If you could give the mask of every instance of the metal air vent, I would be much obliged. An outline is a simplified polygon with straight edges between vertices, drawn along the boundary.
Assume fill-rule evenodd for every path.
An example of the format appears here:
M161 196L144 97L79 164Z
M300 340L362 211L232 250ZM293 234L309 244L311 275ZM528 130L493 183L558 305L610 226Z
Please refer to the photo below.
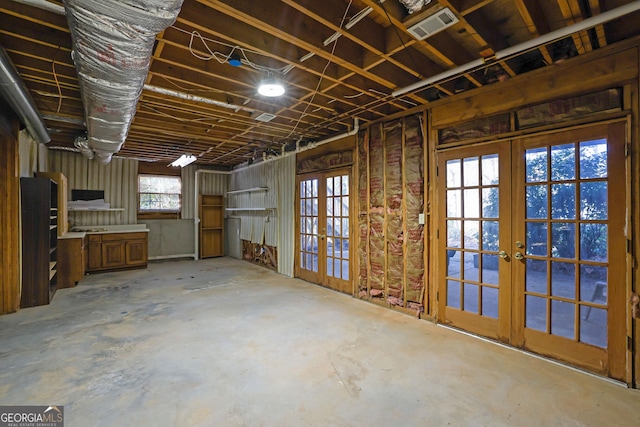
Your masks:
M416 24L408 28L408 30L413 36L419 40L425 39L443 30L448 27L453 25L459 21L457 17L453 14L449 8L444 8Z
M255 120L256 120L264 122L268 122L272 120L278 116L266 113L263 113L256 117L255 116Z

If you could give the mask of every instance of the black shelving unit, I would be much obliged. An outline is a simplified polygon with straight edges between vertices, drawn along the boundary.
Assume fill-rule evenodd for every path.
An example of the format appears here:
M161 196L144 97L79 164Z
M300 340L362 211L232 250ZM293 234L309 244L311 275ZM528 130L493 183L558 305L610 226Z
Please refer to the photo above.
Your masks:
M49 304L56 290L57 276L57 238L58 216L57 198L58 188L56 182L46 178L21 178L22 250L22 285L21 304L22 308Z

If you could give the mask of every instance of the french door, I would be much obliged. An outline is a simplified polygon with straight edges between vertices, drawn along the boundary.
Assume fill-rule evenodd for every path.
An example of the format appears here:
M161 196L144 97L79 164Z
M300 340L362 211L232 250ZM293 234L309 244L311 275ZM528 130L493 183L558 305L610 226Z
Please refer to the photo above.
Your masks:
M298 236L296 267L296 276L308 281L332 288L339 291L353 294L351 275L350 237L351 239L350 220L351 190L349 171L332 171L330 172L302 175L297 178L298 194L297 226Z
M625 125L616 123L448 151L438 155L439 191L439 256L438 315L439 321L618 379L625 379L625 316L626 251L625 228L626 190L624 142Z

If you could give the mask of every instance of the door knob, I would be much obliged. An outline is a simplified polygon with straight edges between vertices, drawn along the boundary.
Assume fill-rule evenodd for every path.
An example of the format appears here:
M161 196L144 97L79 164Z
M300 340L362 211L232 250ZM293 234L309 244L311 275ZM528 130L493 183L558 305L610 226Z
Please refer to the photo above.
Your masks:
M506 259L508 258L508 255L506 251L503 250L498 253L498 254L501 258Z
M517 252L514 254L514 258L517 260L521 260L525 257L524 256L522 253L518 252Z

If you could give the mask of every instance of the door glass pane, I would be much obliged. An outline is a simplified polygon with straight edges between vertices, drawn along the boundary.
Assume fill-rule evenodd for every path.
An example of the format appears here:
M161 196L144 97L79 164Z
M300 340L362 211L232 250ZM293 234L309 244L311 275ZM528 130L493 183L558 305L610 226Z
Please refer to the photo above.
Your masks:
M525 151L526 173L526 182L538 182L547 181L548 172L547 161L547 148L536 148L534 149L530 149Z
M457 281L452 280L448 280L447 285L447 306L459 309L460 307L460 298L461 294L460 291L461 283Z
M498 251L499 247L499 225L498 221L482 221L482 249L486 251Z
M603 348L607 348L607 340L608 336L607 331L607 310L599 308L583 306L581 306L580 319L580 341L589 344Z
M526 187L526 219L548 219L548 212L547 185L531 185Z
M478 253L463 252L463 256L465 257L465 266L463 276L464 279L475 282L479 281L479 260L480 258Z
M498 184L499 180L499 169L498 154L488 155L482 156L482 185L494 185Z
M551 334L561 336L570 339L574 339L575 337L574 323L575 317L575 304L563 301L556 300L552 300L551 311Z
M607 178L607 139L597 139L599 140L585 141L580 143L580 178L584 179Z
M585 220L606 220L608 208L607 203L607 182L588 182L580 184L580 219Z
M461 190L447 190L447 217L462 217L462 194Z
M602 266L590 265L582 265L580 269L580 299L583 301L587 301L606 305L607 301L607 294L606 290L607 282L607 268Z
M489 188L482 188L482 218L498 218L499 213L498 209L499 203L499 195L497 187L493 187Z
M551 295L572 299L576 299L576 288L575 265L570 263L558 262L552 262L551 265L552 274L551 287Z
M447 186L448 188L457 187L461 187L461 160L457 159L455 160L451 160L447 161L446 166Z
M526 314L525 327L545 332L546 332L547 326L547 299L530 295L527 295L525 302L525 310Z
M479 286L473 284L465 283L463 284L464 290L464 311L472 312L477 314L478 312L479 290Z
M547 230L548 224L545 222L528 222L526 225L526 253L530 255L547 256Z
M458 250L448 250L447 262L447 276L457 278L461 278L461 274L463 269L461 267L462 256L461 255L462 252Z
M464 249L479 249L479 221L471 220L465 220L464 223Z
M576 203L575 184L553 184L551 187L551 194L552 216L553 219L576 219Z
M575 144L566 144L564 145L559 145L551 147L551 179L554 181L559 181L572 180L576 178L575 169Z
M482 315L488 317L494 318L498 319L498 289L492 287L482 286Z
M462 247L461 232L461 221L457 220L447 220L447 243L448 247L457 248Z
M464 189L464 216L467 218L479 218L480 214L480 189Z
M539 260L528 258L526 260L526 268L525 287L526 291L546 295L548 290L547 283L547 260Z
M551 238L552 242L552 257L566 258L575 259L575 223L552 223L552 234Z
M580 223L580 258L583 260L590 260L600 262L606 262L608 259L608 239L607 232L608 228L607 224L595 223Z
M479 159L476 157L472 157L470 158L465 158L463 161L463 181L465 187L474 186L479 186Z
M498 272L499 262L500 258L496 255L483 254L481 258L482 260L482 274L481 281L486 284L498 285Z

